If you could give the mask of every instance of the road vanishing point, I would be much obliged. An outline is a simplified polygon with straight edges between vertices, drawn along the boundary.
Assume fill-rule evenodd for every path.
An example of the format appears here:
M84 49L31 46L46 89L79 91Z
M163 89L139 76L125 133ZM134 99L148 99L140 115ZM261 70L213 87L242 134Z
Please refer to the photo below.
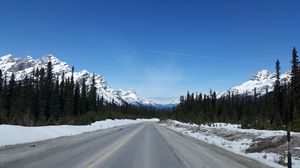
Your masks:
M254 160L232 153L221 148L187 136L181 135L155 122L144 122L142 123L134 124L96 131L73 136L62 137L49 140L3 147L0 150L0 168L268 168L268 167Z

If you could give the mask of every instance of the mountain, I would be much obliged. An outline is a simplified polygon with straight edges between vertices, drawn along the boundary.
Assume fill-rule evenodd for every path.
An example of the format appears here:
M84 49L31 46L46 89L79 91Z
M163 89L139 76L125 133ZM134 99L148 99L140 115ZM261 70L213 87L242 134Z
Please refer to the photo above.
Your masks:
M267 70L261 70L251 77L250 80L247 81L239 85L235 86L231 88L226 92L221 93L223 94L227 94L229 90L231 93L240 94L244 94L246 93L252 95L254 94L254 90L256 87L256 92L258 95L262 94L262 95L266 93L266 90L271 91L274 89L274 85L276 78L276 73L272 73ZM281 74L280 77L280 83L289 82L291 78L290 74L290 70L286 72Z
M156 104L154 105L158 108L163 109L168 109L172 108L178 104L180 103L179 98L177 97L153 97L148 99L150 100L150 101L154 103Z
M61 61L53 55L49 55L45 56L40 59L34 60L31 56L23 57L25 58L13 57L11 54L0 57L0 68L3 72L7 74L8 79L14 73L17 80L23 79L26 75L32 73L34 69L39 68L46 68L49 61L51 61L53 66L53 72L55 76L59 76L59 81L63 71L65 74L65 78L71 77L72 71L71 67L66 63ZM102 75L95 74L95 79L98 96L103 96L104 100L111 102L113 99L115 103L120 105L126 102L130 104L138 105L157 106L157 103L154 103L149 100L139 97L133 90L124 91L120 89L116 90L110 87L108 83L104 79ZM81 84L84 78L86 81L86 85L88 86L92 83L92 78L94 74L86 70L83 70L78 72L74 72L74 80L80 82Z
M5 74L6 72L8 79L13 72L18 80L23 79L26 75L32 73L33 70L37 68L46 68L48 62L51 61L53 65L53 72L55 76L61 76L64 71L65 74L65 78L71 77L71 67L65 62L60 61L59 59L52 55L48 55L36 60L29 56L23 58L17 57L13 57L11 54L0 57L0 68ZM116 90L110 87L108 83L104 79L102 75L95 74L95 78L97 91L98 95L101 96L107 101L111 102L113 99L115 103L120 105L126 102L130 104L152 106L160 108L169 108L174 106L179 103L179 98L156 98L146 99L138 96L136 92L131 90L125 91L121 89ZM266 93L266 90L272 91L276 80L275 73L272 73L267 70L261 70L254 75L247 81L239 85L233 87L228 90L218 94L218 97L228 94L228 92L238 94L254 94L255 87L258 95ZM88 86L92 83L92 78L94 74L86 70L83 70L78 72L74 72L74 80L81 83L84 78L86 81L86 85ZM290 70L280 75L281 81L282 83L290 81Z

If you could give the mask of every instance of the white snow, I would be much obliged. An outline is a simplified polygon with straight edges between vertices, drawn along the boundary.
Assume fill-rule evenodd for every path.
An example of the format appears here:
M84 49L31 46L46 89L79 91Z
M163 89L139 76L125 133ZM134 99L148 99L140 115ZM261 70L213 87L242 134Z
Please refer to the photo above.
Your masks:
M0 147L2 146L18 144L38 141L55 138L63 136L69 136L97 130L110 128L123 125L134 124L142 122L149 122L147 121L158 122L160 119L139 119L135 120L125 119L114 119L116 120L106 119L108 120L99 121L95 122L90 125L77 126L71 125L44 126L32 127L28 127L13 125L0 125Z
M54 76L59 76L59 80L61 80L61 76L64 71L65 75L65 79L70 78L72 73L71 67L65 62L61 61L53 55L47 55L39 59L34 60L31 56L29 56L22 58L14 57L10 54L0 57L0 69L4 71L3 74L6 73L8 81L13 72L17 81L26 77L25 76L32 73L36 69L46 68L49 61L53 62L52 63ZM130 104L141 105L139 104L147 105L151 105L155 106L156 104L144 98L138 96L135 92L131 90L127 91L120 90L115 90L109 86L109 85L104 79L102 75L95 74L95 81L98 95L103 97L105 101L112 102L113 99L115 103L120 105L125 102ZM88 87L92 82L92 78L94 74L86 70L83 70L78 72L74 71L74 80L82 84L83 79L85 79L85 83Z
M254 90L256 87L256 92L258 95L261 94L265 94L267 89L272 92L276 78L276 74L274 73L272 73L267 70L261 70L251 77L250 80L247 81L239 85L233 87L229 89L229 91L237 94L245 94L245 93L253 95L254 94ZM286 82L289 82L291 77L290 75L290 71L288 71L286 72L281 74L280 77L280 81L282 84ZM229 93L227 92L223 92L217 97L221 97L219 96Z
M282 168L284 167L276 163L279 159L279 155L274 153L245 153L245 151L253 142L253 137L258 137L263 138L286 135L285 131L256 130L254 129L241 129L240 125L234 124L220 123L216 123L209 125L198 125L194 124L184 123L174 120L167 120L163 125L179 133L187 135L206 142L223 148L227 150L246 157L254 159L260 162L275 168ZM242 134L234 140L228 140L221 136L222 133L234 135ZM300 168L300 159L293 156L293 168ZM294 133L293 131L292 135L300 135L300 133ZM299 146L295 148L300 148Z

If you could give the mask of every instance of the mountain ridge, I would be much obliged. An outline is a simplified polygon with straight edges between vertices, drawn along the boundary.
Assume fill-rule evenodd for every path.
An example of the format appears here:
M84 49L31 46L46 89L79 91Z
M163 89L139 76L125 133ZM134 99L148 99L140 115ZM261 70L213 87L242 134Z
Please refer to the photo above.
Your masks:
M263 95L268 91L273 91L275 82L276 80L276 73L272 72L269 71L264 69L259 71L251 77L250 78L250 79L240 84L233 87L232 87L226 91L220 93L219 96L221 96L225 94L228 94L228 92L236 94L243 94L254 95L254 89L256 89L256 94L259 95ZM289 82L291 78L290 71L287 71L281 74L280 75L280 82L283 83L287 83Z
M26 75L31 73L37 68L46 68L49 61L51 61L53 68L53 73L55 77L58 76L61 81L61 76L64 71L65 75L65 78L71 77L72 73L72 69L67 63L60 60L56 57L50 54L43 57L39 59L34 59L30 56L23 57L15 57L10 54L0 57L0 69L5 73L6 73L8 78L14 73L16 80L24 79ZM111 102L113 101L119 105L126 103L136 105L156 106L160 104L158 104L144 98L138 96L136 92L132 90L125 91L121 89L112 89L103 76L98 74L89 72L89 71L85 69L74 73L74 81L81 83L85 79L85 83L88 87L92 81L93 74L95 74L95 79L98 96L103 96L104 100Z
M59 81L63 71L65 74L65 78L70 77L72 73L72 69L67 63L60 60L56 57L50 54L47 55L38 59L34 59L30 56L23 57L15 57L10 54L0 57L0 68L9 78L13 72L17 80L23 79L28 74L32 73L34 69L39 68L46 68L49 61L51 61L53 66L53 71L54 75L59 77ZM171 101L159 101L155 99L148 99L138 96L134 90L129 90L115 89L111 88L107 81L106 81L102 75L95 74L95 79L96 83L97 93L99 96L103 96L104 100L111 102L113 99L116 104L120 105L126 103L136 105L141 105L152 106L160 108L168 108L173 106L179 103L179 98ZM275 73L264 69L259 71L255 74L248 80L244 82L218 94L218 98L229 93L254 95L254 89L256 89L256 94L261 95L265 94L267 90L272 91L276 80ZM74 73L74 80L80 83L85 79L86 81L86 85L89 86L92 81L92 78L94 74L85 69ZM280 74L280 79L281 83L289 82L291 77L289 71Z

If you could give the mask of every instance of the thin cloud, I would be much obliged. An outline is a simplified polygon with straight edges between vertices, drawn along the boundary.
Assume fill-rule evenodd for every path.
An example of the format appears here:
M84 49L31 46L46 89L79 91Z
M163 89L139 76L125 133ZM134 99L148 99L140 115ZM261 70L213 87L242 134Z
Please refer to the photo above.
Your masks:
M175 89L179 87L181 83L184 79L184 70L180 69L171 66L159 67L153 66L151 67L146 67L142 73L141 71L141 78L140 82L136 84L134 88L138 91L137 92L146 97L159 97L162 95L166 95L171 96L169 95L176 97L176 95L180 95L181 92L177 89Z
M224 58L209 56L205 56L193 54L183 53L178 52L174 52L158 50L149 50L146 52L150 53L163 55L167 55L177 57L183 57L196 58L210 60L227 61L236 61L240 59L232 58ZM250 62L257 63L253 61L248 61L246 62Z
M169 55L174 56L189 57L195 58L208 59L219 59L221 58L214 57L204 56L192 54L183 53L175 52L164 51L158 50L149 50L146 52L157 54Z

